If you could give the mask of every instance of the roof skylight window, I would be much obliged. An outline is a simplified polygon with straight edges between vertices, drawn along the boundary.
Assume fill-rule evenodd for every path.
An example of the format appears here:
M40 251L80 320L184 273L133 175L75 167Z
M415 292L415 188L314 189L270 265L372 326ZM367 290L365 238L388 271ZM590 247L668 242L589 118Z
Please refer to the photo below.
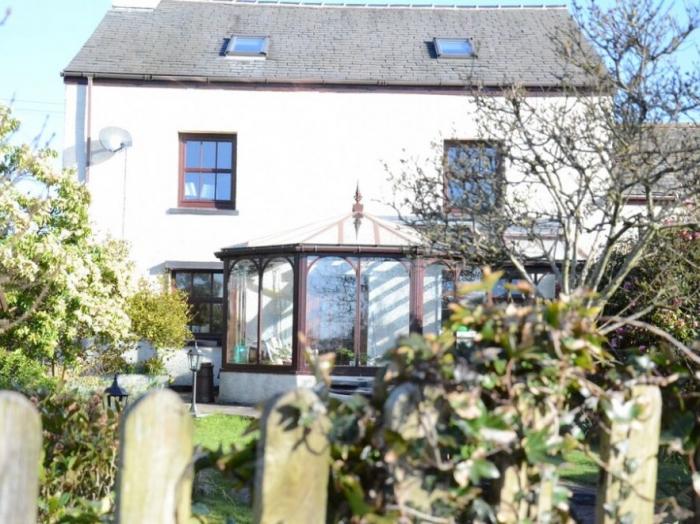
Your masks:
M267 56L269 44L269 38L261 36L237 36L233 35L230 39L226 49L226 56L233 56L256 57L261 57L263 58Z
M467 38L435 38L434 40L435 50L438 58L468 58L474 56L474 49L472 43Z

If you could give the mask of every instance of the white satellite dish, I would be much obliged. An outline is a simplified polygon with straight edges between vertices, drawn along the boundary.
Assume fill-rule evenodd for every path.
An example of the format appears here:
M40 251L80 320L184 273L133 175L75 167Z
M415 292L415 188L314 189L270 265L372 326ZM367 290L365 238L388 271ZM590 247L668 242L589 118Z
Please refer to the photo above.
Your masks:
M114 127L106 127L99 132L99 142L105 149L114 153L124 148L132 146L132 139L130 133L122 128Z

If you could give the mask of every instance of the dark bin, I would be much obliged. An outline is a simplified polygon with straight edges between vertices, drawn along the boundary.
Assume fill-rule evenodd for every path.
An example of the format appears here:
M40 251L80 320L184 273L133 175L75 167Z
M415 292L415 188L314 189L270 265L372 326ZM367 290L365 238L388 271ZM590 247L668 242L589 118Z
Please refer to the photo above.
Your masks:
M202 363L198 372L197 373L197 389L196 398L199 403L214 403L214 367L212 363Z

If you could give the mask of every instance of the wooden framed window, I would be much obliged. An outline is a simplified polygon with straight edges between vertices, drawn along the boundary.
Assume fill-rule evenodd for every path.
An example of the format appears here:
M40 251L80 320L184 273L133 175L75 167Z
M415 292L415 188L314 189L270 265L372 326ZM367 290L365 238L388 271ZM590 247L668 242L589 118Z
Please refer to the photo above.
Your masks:
M187 293L192 315L192 319L189 328L197 340L206 340L221 341L223 332L223 272L214 270L173 270L172 275L173 282L175 287Z
M236 142L236 135L202 134L180 134L179 201L179 207L235 209Z
M444 143L444 151L443 166L445 190L445 207L447 211L472 215L490 211L499 204L504 180L502 169L501 149L498 144L474 140L470 141L451 140Z

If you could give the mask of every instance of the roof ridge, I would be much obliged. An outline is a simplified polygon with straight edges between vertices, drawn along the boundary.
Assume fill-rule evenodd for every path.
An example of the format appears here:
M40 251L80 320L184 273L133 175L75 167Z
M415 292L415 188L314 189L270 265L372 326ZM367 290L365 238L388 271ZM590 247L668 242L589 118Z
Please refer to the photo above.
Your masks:
M514 4L481 5L477 2L469 3L439 4L434 4L403 2L389 2L374 4L370 3L338 2L323 0L173 0L186 2L249 5L258 5L292 7L339 8L397 9L419 9L480 10L541 9L569 9L565 3L540 3L528 5L524 3Z

